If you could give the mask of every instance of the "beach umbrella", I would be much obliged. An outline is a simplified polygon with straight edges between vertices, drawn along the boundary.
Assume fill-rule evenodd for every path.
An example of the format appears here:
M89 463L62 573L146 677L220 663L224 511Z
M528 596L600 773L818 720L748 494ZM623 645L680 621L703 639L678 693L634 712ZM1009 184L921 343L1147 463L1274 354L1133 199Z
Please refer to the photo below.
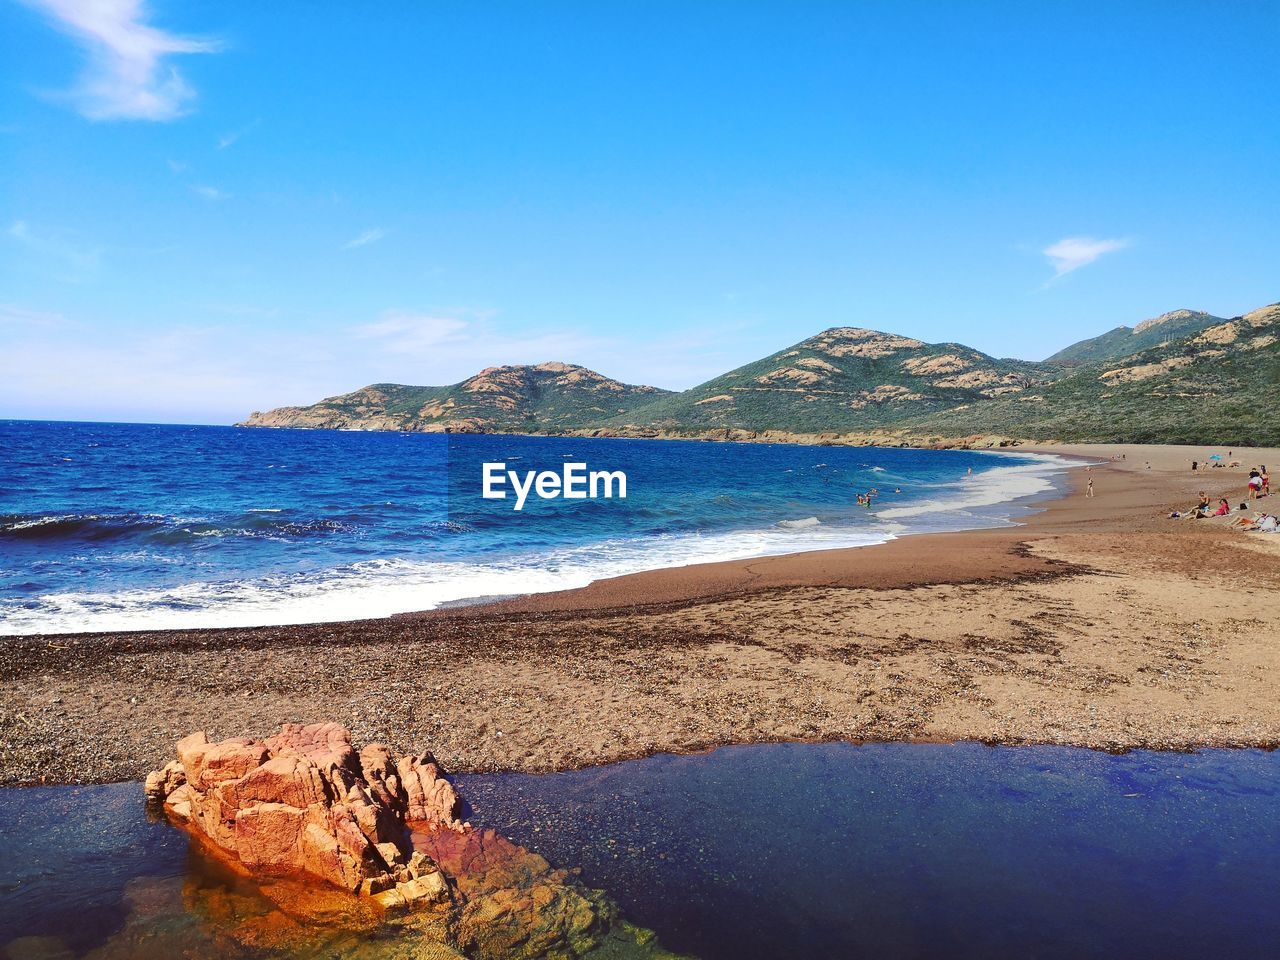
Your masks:
M1220 461L1224 458L1220 455L1211 455L1208 459L1212 461Z

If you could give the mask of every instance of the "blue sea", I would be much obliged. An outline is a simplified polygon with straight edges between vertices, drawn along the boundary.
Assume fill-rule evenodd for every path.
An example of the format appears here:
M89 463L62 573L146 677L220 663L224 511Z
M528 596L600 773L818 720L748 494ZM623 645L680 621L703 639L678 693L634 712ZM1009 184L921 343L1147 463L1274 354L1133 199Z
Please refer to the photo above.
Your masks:
M639 440L239 429L228 427L0 421L0 634L264 625L372 618L484 598L579 587L600 578L677 565L881 543L904 534L1010 524L1056 488L1067 462L1055 457L975 452ZM626 499L530 499L518 513L513 501L481 498L484 462L504 462L509 470L559 470L567 461L627 474ZM877 489L871 507L857 506L855 495Z

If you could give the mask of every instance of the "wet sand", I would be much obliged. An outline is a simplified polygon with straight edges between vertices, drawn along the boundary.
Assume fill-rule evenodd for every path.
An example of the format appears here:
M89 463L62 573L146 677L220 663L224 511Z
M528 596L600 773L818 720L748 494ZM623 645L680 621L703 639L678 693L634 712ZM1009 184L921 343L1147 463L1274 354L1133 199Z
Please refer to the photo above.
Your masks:
M139 779L169 756L175 739L200 728L214 737L267 734L285 721L337 720L361 742L382 739L398 751L431 748L449 769L545 771L724 744L792 740L907 740L1066 744L1110 749L1280 745L1280 535L1243 535L1218 520L1170 520L1169 509L1188 507L1199 490L1241 502L1249 465L1280 465L1280 451L1233 451L1244 467L1191 473L1189 462L1221 449L1075 444L1043 451L1097 458L1127 457L1071 471L1072 491L1017 528L907 537L879 546L663 570L603 581L578 590L377 620L305 626L0 638L0 785ZM1083 496L1090 477L1097 496Z

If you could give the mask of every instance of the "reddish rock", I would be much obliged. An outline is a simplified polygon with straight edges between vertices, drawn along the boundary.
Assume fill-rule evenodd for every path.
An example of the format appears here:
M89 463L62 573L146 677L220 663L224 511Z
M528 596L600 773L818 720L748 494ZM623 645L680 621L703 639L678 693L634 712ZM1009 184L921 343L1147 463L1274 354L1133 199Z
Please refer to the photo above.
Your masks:
M241 738L212 743L200 732L177 744L178 759L147 776L146 794L226 866L255 878L254 886L275 907L264 914L247 898L219 885L191 884L190 896L240 944L256 949L285 949L295 955L349 955L350 941L326 928L395 929L396 957L582 957L591 955L667 957L650 934L627 925L604 893L582 887L567 870L553 869L545 859L489 829L475 829L458 821L459 798L430 753L396 758L380 743L354 750L348 732L337 724L288 725L264 741ZM121 939L119 957L136 957L134 941ZM163 955L188 954L186 943ZM414 909L440 903L439 910Z
M411 823L434 824L453 827L458 824L459 799L451 783L444 779L439 768L431 754L427 753L416 757L404 757L397 761L396 768L406 804L405 819Z
M178 759L146 778L147 796L161 803L170 818L234 864L258 876L309 875L356 893L372 896L393 893L387 900L401 906L448 899L450 887L431 860L410 850L407 825L416 821L427 827L460 831L457 795L429 754L393 760L387 748L376 743L357 753L345 728L332 724L285 725L278 735L262 740L235 738L211 744L203 733L192 734L177 744Z

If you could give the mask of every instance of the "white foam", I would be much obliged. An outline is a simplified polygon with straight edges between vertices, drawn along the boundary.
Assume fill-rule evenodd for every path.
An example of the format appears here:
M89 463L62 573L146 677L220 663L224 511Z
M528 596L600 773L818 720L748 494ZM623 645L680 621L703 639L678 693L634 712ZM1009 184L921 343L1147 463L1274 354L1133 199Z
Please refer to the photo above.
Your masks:
M825 527L805 524L798 528L780 527L710 535L669 535L636 540L618 540L484 563L471 561L371 560L312 575L215 582L195 582L171 588L98 593L49 594L0 607L0 634L67 633L130 630L261 626L357 620L432 609L449 602L482 597L538 593L583 587L596 580L654 569L799 552L870 545L894 538L892 533L859 525Z
M851 515L848 523L810 517L782 520L761 529L710 534L672 534L636 539L621 539L485 561L394 559L362 561L319 573L212 582L194 582L170 588L141 589L111 593L65 592L0 603L0 635L155 629L265 626L365 619L436 608L445 603L482 597L549 592L585 586L592 581L660 568L883 543L904 532L979 526L1002 521L999 512L981 510L1049 491L1053 475L1072 464L1061 457L1016 454L1035 463L999 467L928 488L910 487L905 492L925 495L907 506Z
M1053 475L1072 466L1071 461L1057 456L1036 454L1017 454L1018 458L1033 459L1033 463L995 468L959 478L955 481L924 487L918 482L904 486L904 494L917 496L910 505L875 511L879 518L889 520L923 517L936 514L955 514L1006 503L1049 492L1054 488ZM1011 456L991 452L991 456Z

